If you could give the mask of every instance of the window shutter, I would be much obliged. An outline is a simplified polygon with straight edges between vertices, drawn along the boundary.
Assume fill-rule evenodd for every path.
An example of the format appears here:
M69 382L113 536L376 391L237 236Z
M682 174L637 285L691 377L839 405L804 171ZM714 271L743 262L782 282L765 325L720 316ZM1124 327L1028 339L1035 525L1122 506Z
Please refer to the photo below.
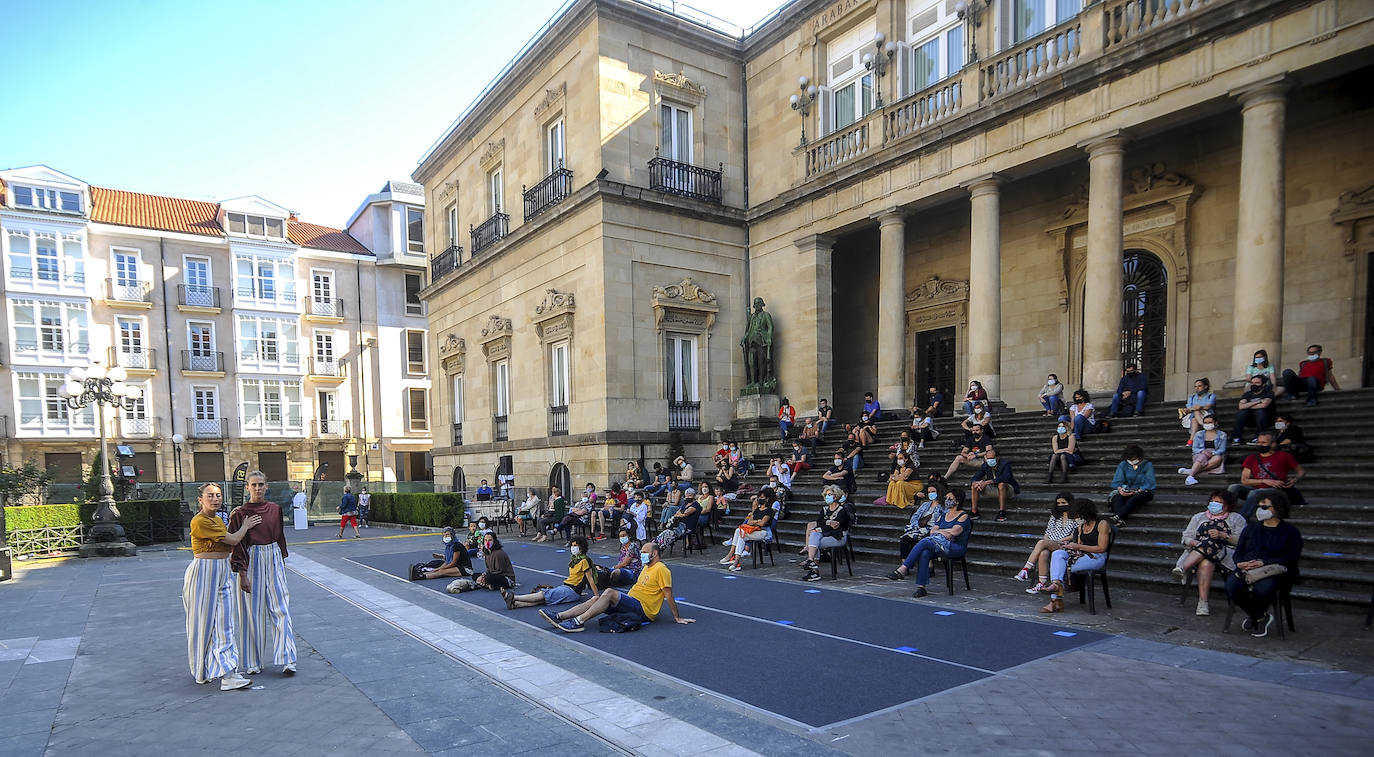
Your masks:
M911 74L913 62L912 58L913 54L911 46L904 42L898 40L896 55L897 95L899 100L904 98L916 91L912 84L912 78Z
M819 136L829 135L834 129L834 102L833 91L828 87L819 85L817 98L818 112L818 124Z

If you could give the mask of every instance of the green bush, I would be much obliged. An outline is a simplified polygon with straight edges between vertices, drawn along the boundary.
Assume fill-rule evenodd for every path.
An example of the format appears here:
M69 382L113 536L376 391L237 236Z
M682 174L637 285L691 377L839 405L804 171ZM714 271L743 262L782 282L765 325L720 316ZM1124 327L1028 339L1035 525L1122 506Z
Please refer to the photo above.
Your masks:
M5 532L37 529L47 527L76 526L79 522L78 505L60 505L11 506L5 508Z
M373 493L371 502L370 521L410 525L440 527L452 525L458 527L465 525L465 505L459 493Z

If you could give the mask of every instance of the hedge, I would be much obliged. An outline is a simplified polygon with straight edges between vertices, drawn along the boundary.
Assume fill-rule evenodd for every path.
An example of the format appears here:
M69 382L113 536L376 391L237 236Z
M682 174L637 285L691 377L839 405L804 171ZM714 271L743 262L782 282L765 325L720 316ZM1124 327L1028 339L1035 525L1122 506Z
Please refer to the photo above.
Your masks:
M465 506L462 496L457 493L373 493L371 501L369 519L377 522L436 527L451 526L460 527L465 524Z
M38 529L46 527L68 527L78 525L80 521L77 504L57 505L9 506L5 507L5 528L7 532Z

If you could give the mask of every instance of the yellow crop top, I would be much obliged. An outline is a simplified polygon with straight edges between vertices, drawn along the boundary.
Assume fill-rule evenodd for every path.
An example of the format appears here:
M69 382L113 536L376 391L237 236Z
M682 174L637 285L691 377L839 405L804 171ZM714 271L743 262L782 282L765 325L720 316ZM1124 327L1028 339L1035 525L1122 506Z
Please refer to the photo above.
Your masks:
M216 552L227 552L231 550L231 546L222 541L228 534L227 528L219 517L213 516L207 516L202 513L197 513L191 520L190 526L192 550L196 554Z

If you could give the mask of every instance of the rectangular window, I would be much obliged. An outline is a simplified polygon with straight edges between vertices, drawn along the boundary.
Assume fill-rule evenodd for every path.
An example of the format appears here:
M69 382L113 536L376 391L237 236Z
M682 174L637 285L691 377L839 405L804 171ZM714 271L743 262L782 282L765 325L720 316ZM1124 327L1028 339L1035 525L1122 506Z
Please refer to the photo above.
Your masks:
M496 363L493 368L495 379L495 402L496 416L506 417L509 412L509 363L505 359Z
M215 350L214 324L210 322L188 322L188 346L192 357L206 357L213 358Z
M333 331L317 330L314 332L315 344L315 357L317 361L328 365L332 365L334 361L334 335Z
M564 120L560 118L546 128L546 173L551 173L557 169L565 167L565 143Z
M60 387L66 382L66 375L59 373L15 372L16 393L19 407L19 428L42 432L70 432L80 429L89 432L94 425L94 409L90 407L79 410L71 410L59 392Z
M239 359L247 367L290 369L298 370L300 366L299 343L299 328L296 321L262 316L242 315L238 317Z
M488 198L488 215L491 216L500 212L503 205L503 181L502 168L498 167L489 173L487 178Z
M284 239L284 219L257 215L228 212L226 216L226 230L231 233L270 239Z
M409 430L421 432L428 431L427 398L427 390L420 388L408 388Z
M242 422L244 430L264 432L301 432L303 427L303 420L301 387L299 382L250 379L244 379L239 381L242 407Z
M152 369L150 356L145 347L144 322L141 318L118 317L116 323L118 333L117 342L117 364L126 368L143 369Z
M16 299L11 301L10 316L14 331L14 347L16 353L38 354L50 357L83 356L88 352L89 316L85 303Z
M561 342L551 346L550 360L551 364L551 393L550 404L555 407L568 405L570 396L569 353L569 342Z
M695 336L670 334L666 338L665 353L666 357L665 372L667 378L666 391L668 400L674 402L698 402L696 352L697 341Z
M193 392L193 405L194 419L198 421L213 421L219 419L218 410L217 389L213 387L194 387Z
M405 273L405 311L407 315L425 315L424 303L419 295L423 287L423 278L421 274L413 273Z
M463 403L464 392L463 391L463 374L458 374L451 377L451 398L453 423L457 424L461 424L464 418Z
M409 252L423 254L425 250L424 245L423 208L407 207L406 212L407 234L407 246Z
M36 258L38 277L39 281L57 282L61 280L61 266L59 260L57 243L55 237L44 235L36 235Z
M660 154L668 159L684 163L691 163L693 159L692 114L689 109L670 103L660 103Z
M16 206L76 213L81 212L81 198L80 193L53 189L17 186L13 189Z
M913 92L933 85L941 79L940 61L941 63L940 48L941 38L938 36L912 48L914 60L912 68L913 74Z
M140 284L139 257L139 252L135 250L113 249L112 254L114 265L114 282L117 287L136 287Z
M964 65L964 29L961 24L948 30L945 35L946 45L946 59L947 63L946 76L953 75L961 71Z
M293 261L281 259L240 255L236 260L236 285L237 297L246 300L250 304L258 304L295 307L299 304L295 300L295 270Z
M1070 20L1082 10L1083 0L1011 0L1013 25L1013 43L1022 42L1052 27Z
M209 258L193 257L186 257L184 261L185 271L185 304L190 306L205 307L214 307L216 303L212 286L211 269L211 262Z
M60 237L51 233L22 230L10 230L8 234L9 250L9 278L13 280L34 281L55 285L84 285L84 238L76 234L65 234Z
M418 330L406 330L406 350L407 372L413 374L426 374L426 351L425 347L426 332Z
M447 243L449 247L457 245L459 237L458 217L457 204L453 203L448 206L445 213L446 223L446 233Z

